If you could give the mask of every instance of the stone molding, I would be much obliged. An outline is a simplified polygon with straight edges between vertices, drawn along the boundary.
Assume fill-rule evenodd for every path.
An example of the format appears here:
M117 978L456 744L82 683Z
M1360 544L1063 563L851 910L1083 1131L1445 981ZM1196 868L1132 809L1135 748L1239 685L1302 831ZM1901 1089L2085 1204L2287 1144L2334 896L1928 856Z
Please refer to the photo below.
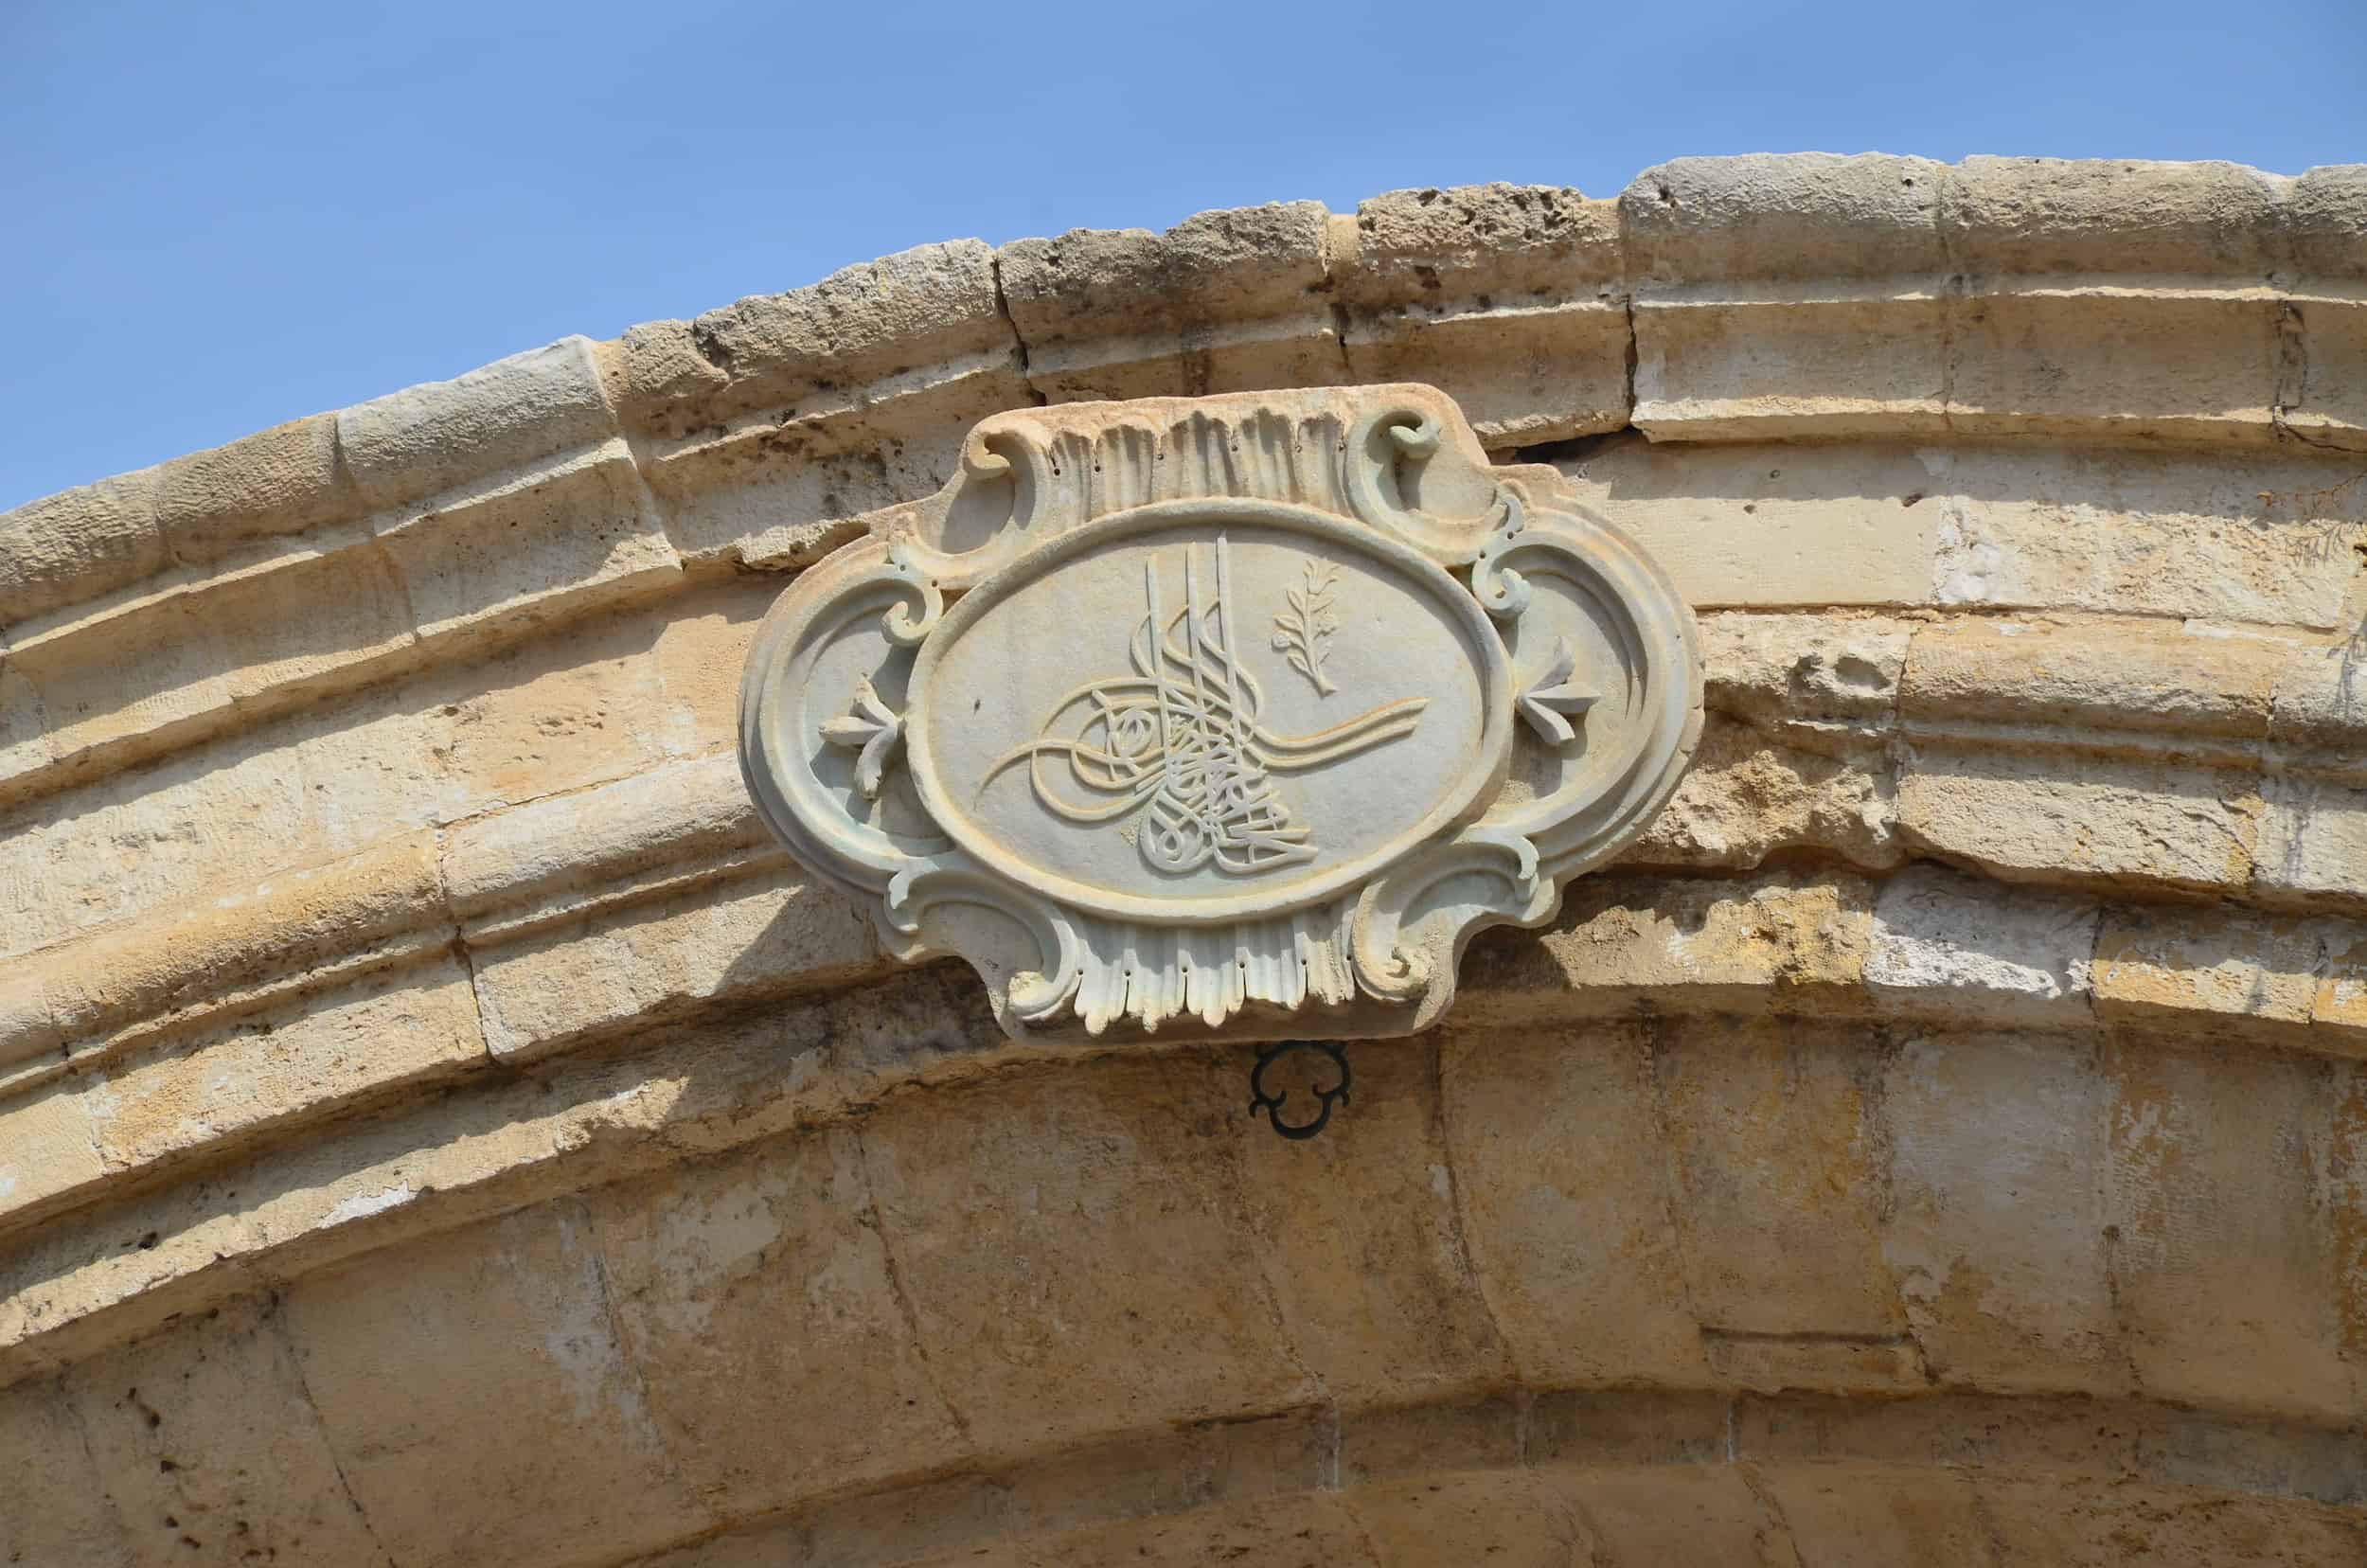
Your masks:
M553 483L604 490L616 519L603 582L715 556L755 562L798 559L823 540L782 533L732 495L788 460L825 471L809 514L829 522L934 490L970 419L1027 403L1377 381L1415 367L1467 409L1496 449L1635 425L1657 438L1710 441L1825 435L2367 445L2355 393L2367 291L2367 166L2335 166L2287 178L2230 166L1976 158L1953 168L1904 157L1804 155L1681 160L1643 172L1614 203L1546 187L1393 192L1334 218L1310 203L1201 215L1162 235L1086 231L1002 248L954 241L849 268L818 284L595 343L578 337L0 514L0 627L18 652L322 562L389 574L433 602L437 555L471 513L543 516ZM461 625L533 614L534 594L393 615L388 652ZM851 456L884 449L893 458L866 478Z

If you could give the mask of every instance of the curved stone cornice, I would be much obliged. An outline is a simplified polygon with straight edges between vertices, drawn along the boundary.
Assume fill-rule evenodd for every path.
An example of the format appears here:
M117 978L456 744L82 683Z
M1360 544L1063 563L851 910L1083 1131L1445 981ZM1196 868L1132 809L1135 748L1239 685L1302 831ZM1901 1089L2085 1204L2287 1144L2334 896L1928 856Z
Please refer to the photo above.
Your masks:
M288 1477L246 1520L287 1559L580 1560L582 1499L616 1506L604 1560L706 1568L872 1545L1079 1561L1148 1545L1182 1561L1288 1518L1350 1541L1438 1528L1433 1496L1523 1521L1587 1518L1607 1561L1664 1559L1638 1520L1799 1543L1908 1516L2033 1541L2072 1515L2230 1557L2255 1524L2340 1555L2358 1536L2358 1434L2367 1409L2367 169L2279 177L2212 166L1803 157L1680 160L1609 201L1503 186L1202 215L1170 230L931 246L699 317L550 347L17 509L0 527L0 1457L62 1501L36 1522L106 1542L139 1521L232 1509L222 1476ZM1453 398L1497 464L1628 531L1663 565L1698 622L1708 722L1666 808L1540 932L1475 942L1443 1029L1358 1047L1356 1114L1310 1146L1247 1135L1236 1060L1166 1030L1117 1048L1006 1041L959 970L897 974L857 907L774 847L733 762L739 671L783 580L867 531L894 537L962 466L967 433L1035 421L1038 403L1396 381ZM437 1407L450 1388L564 1432L546 1446ZM475 1378L384 1377L424 1334ZM810 1440L754 1446L708 1434L808 1422L841 1417ZM0 1551L71 1559L10 1509ZM1232 1483L1272 1460L1271 1500Z

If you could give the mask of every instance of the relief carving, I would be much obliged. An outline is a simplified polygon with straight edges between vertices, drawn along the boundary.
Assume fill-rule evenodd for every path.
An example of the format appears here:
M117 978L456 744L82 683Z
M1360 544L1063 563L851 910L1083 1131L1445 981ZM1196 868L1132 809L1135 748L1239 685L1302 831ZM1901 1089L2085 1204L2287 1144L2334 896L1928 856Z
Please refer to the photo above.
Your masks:
M1476 930L1549 918L1563 882L1630 843L1673 788L1700 732L1700 679L1690 614L1634 542L1573 504L1551 469L1490 467L1451 402L1429 387L1395 386L1075 405L1001 414L972 432L960 476L797 578L759 632L743 685L741 765L768 823L811 868L864 897L889 946L910 959L958 953L985 975L1006 1028L1050 1038L1191 1020L1194 1031L1254 1039L1391 1034L1426 1026L1450 1002L1457 958Z

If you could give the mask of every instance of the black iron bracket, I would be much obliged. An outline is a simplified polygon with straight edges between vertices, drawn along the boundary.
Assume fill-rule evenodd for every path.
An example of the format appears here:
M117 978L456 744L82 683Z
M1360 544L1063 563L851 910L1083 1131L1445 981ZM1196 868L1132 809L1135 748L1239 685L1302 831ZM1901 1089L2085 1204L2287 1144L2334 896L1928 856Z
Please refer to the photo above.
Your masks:
M1348 1102L1352 1076L1344 1050L1336 1042L1310 1040L1294 1040L1280 1042L1260 1051L1251 1076L1251 1115L1265 1112L1275 1132L1286 1139L1299 1140L1310 1138L1321 1132L1330 1118L1335 1106ZM1314 1090L1317 1101L1312 1116L1304 1120L1286 1120L1282 1110L1290 1091L1270 1092L1265 1083L1266 1070L1274 1063L1298 1052L1313 1052L1328 1059L1337 1070L1337 1084Z

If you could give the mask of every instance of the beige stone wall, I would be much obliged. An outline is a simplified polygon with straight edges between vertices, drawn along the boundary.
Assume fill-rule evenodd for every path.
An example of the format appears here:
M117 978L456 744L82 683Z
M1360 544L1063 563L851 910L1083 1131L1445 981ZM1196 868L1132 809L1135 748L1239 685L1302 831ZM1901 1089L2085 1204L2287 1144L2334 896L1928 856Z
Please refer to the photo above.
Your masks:
M602 345L577 339L0 516L0 1561L602 1564L1255 1562L2358 1561L2367 1549L2367 169L1752 157L1664 165L1611 201L1498 187L1204 215L1170 231L934 246ZM843 897L811 885L756 823L730 751L741 656L782 582L879 509L937 490L977 417L1033 401L1387 380L1441 385L1502 454L1551 462L1665 563L1701 619L1710 725L1679 796L1620 868L1575 885L1554 927L1480 942L1448 1031L1357 1047L1357 1100L1319 1141L1284 1146L1243 1116L1245 1057L1160 1036L1085 1053L1006 1042L964 970L895 971Z

